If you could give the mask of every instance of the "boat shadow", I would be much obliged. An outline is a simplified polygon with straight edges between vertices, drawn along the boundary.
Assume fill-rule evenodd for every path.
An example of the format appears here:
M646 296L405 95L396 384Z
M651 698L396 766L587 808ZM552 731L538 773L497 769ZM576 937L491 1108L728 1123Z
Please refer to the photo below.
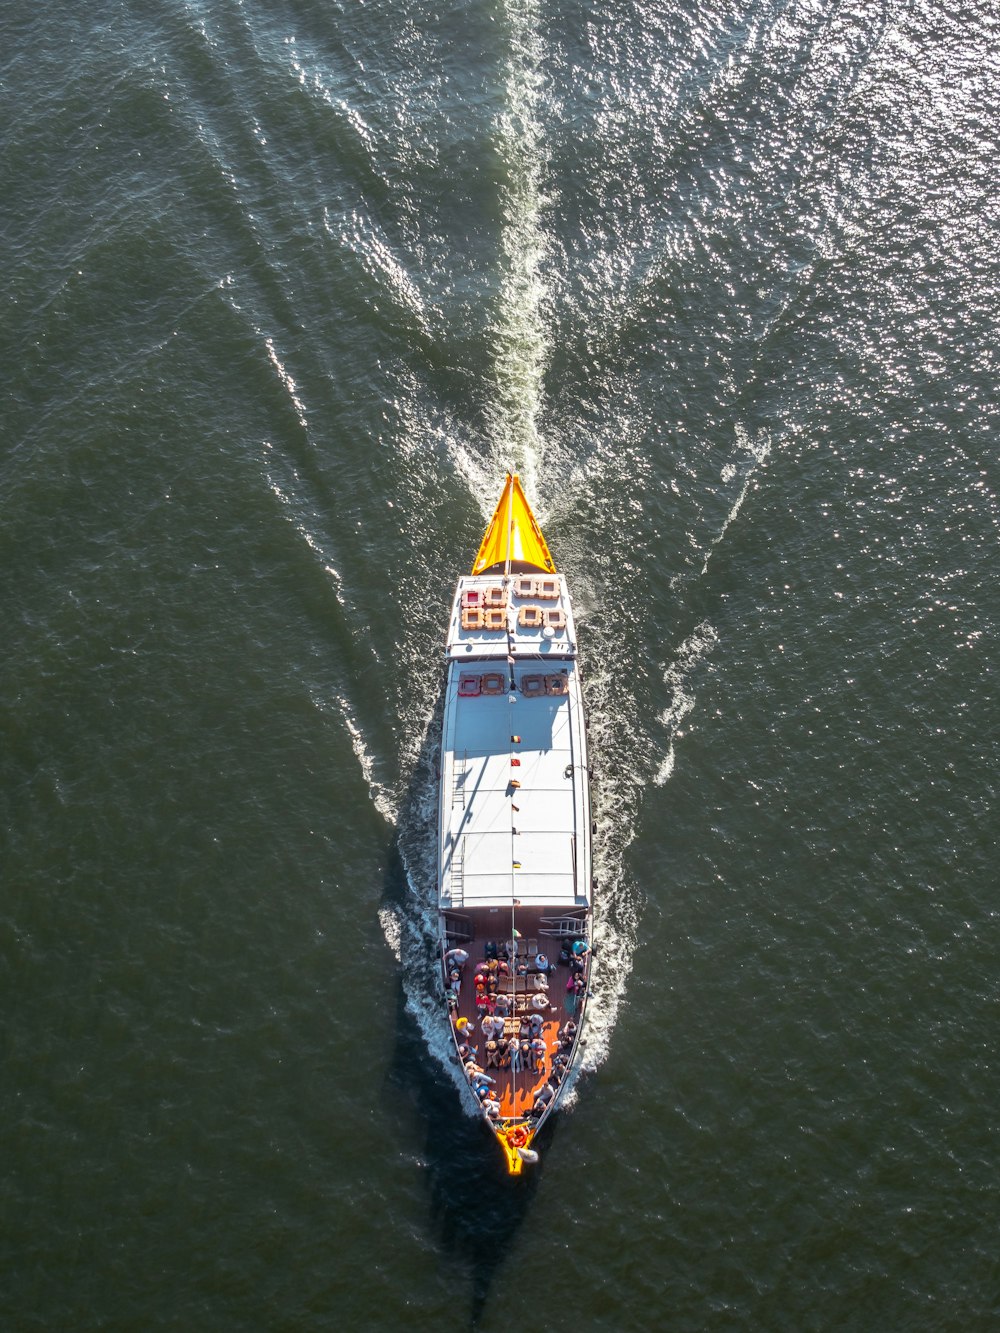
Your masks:
M398 1042L388 1076L396 1102L403 1095L413 1109L415 1146L426 1173L430 1228L449 1271L449 1284L464 1270L471 1287L467 1327L475 1330L493 1289L494 1278L503 1267L538 1188L546 1146L551 1142L553 1126L545 1125L536 1144L543 1159L515 1178L508 1175L499 1146L480 1119L464 1112L457 1089L427 1049L417 1023L408 1010L400 984L397 1015Z
M400 844L404 840L412 863L428 865L426 840L437 835L428 817L428 793L436 789L436 764L440 726L440 700L426 731L398 823L398 832L389 849L381 902L404 923L396 1002L395 1045L386 1078L385 1095L398 1114L401 1104L411 1108L414 1153L425 1166L431 1230L449 1270L451 1284L464 1268L472 1287L467 1328L475 1330L490 1295L496 1272L501 1269L538 1188L545 1152L556 1130L552 1122L545 1124L536 1143L542 1161L527 1167L519 1177L509 1177L500 1147L480 1118L463 1109L459 1090L428 1046L407 999L407 990L424 992L413 997L432 1006L440 993L442 1032L446 1020L434 942L426 930L406 930L407 916L432 909L433 885L410 884ZM416 844L425 841L424 856Z

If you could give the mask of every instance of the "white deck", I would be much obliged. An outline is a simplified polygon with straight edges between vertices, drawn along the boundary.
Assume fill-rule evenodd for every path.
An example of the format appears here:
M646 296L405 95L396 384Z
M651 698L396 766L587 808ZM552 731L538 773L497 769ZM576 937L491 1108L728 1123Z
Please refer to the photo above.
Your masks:
M590 904L590 817L585 737L578 671L573 658L523 660L515 651L515 688L494 696L460 697L459 680L471 672L499 671L509 686L506 642L498 659L487 661L476 651L471 662L458 642L450 666L443 725L439 830L439 905L442 910L504 905L577 907ZM527 697L522 691L523 676L566 672L567 694Z
M534 576L511 576L506 579L499 575L463 577L459 582L450 618L447 646L448 655L455 660L470 662L482 657L506 656L508 652L517 657L535 657L550 660L552 664L539 666L540 670L557 670L562 664L562 658L576 656L576 636L571 604L564 577L555 574L545 581L557 586L557 596L542 598L520 591ZM490 589L503 591L505 602L502 611L502 627L495 630L479 629L466 631L462 627L461 604L464 593L486 594ZM543 613L562 612L565 616L565 626L560 630L546 632L545 627L529 628L519 623L521 610L534 607Z

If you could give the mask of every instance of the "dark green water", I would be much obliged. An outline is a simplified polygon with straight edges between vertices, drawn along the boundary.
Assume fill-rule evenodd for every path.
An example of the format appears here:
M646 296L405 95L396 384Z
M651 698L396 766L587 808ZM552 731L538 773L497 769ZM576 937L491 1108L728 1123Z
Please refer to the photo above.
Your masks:
M997 640L1000 23L994 2L612 4L135 0L67 6L44 2L0 14L2 734L0 1327L13 1330L502 1329L523 1320L558 1330L989 1330L1000 1326L1000 1097L995 805L1000 741ZM434 714L447 605L510 463L520 469L579 605L599 790L600 962L585 1071L530 1180L510 1183L439 1061L426 935L433 880Z

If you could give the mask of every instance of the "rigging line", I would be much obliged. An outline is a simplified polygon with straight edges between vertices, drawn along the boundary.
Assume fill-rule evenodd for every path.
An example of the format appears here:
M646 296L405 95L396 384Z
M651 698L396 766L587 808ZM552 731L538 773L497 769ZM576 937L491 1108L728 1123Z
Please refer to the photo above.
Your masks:
M513 479L508 475L506 550L503 583L506 605L506 623L508 686L507 719L508 737L514 736L513 714L516 686L514 646L510 620L509 591L511 573L513 529ZM511 989L514 1017L517 1018L517 965L515 913L517 876L514 837L513 809L511 810L510 855L511 901ZM512 1040L517 1042L518 1056L518 1070L513 1069L514 1060L511 1056L511 1076L513 1112L517 1116L517 1106L519 1083L525 1072L521 1063L519 1028L517 1023ZM509 784L512 765L508 764L508 795L513 790ZM508 756L512 758L511 746L513 742L508 739Z
M517 878L514 833L513 809L511 809L510 857L511 871L511 927L510 934L511 946L510 973L513 1014L517 1017L517 942L515 921L516 883ZM508 610L508 666L510 674L510 686L508 694L507 715L508 737L515 735L513 727L513 699L516 682L514 674L513 653ZM518 1023L511 1041L517 1041L518 1057L518 1070L513 1070L513 1057L511 1058L512 1074L513 1114L517 1115L518 1088L519 1078L524 1072L521 1059ZM505 591L509 580L509 538L508 534L508 569L504 581ZM508 768L508 795L513 790L510 784L511 764ZM508 755L512 758L512 740L508 739Z
M514 489L512 476L508 475L508 502L507 525L507 545L505 567L505 578L509 578L511 570L511 552L513 525L513 497Z

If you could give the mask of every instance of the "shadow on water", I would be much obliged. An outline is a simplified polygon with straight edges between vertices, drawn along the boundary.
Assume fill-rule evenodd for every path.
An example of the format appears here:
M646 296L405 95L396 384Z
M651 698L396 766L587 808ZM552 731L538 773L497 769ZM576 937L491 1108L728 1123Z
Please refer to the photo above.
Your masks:
M464 1113L456 1090L435 1059L429 1055L416 1022L406 1008L402 985L399 990L396 1051L389 1077L396 1095L404 1095L413 1107L424 1139L423 1158L427 1173L431 1226L447 1263L457 1271L466 1270L472 1287L468 1328L476 1328L491 1291L494 1275L501 1268L537 1190L541 1163L518 1177L509 1177L497 1145L481 1121ZM543 1154L552 1132L547 1126L538 1145Z
M422 928L409 934L404 927L403 937L413 942L423 935L424 957L414 960L404 946L397 1003L395 1051L387 1077L387 1093L398 1107L401 1100L412 1108L416 1135L424 1134L423 1159L427 1174L431 1226L447 1262L455 1271L467 1270L472 1285L468 1328L477 1328L490 1293L494 1275L502 1265L535 1194L554 1127L546 1125L537 1144L543 1161L516 1177L508 1176L500 1149L480 1119L464 1113L458 1089L429 1050L420 1026L407 1004L405 987L424 986L429 997L440 997L442 1034L446 1020L442 986L438 974L435 943ZM442 695L428 725L400 815L399 834L389 849L382 901L402 918L419 911L418 888L409 883L399 841L414 853L410 861L431 864L410 846L417 828L425 842L429 836L426 809L428 791L436 791ZM433 886L428 885L428 902L433 896Z

